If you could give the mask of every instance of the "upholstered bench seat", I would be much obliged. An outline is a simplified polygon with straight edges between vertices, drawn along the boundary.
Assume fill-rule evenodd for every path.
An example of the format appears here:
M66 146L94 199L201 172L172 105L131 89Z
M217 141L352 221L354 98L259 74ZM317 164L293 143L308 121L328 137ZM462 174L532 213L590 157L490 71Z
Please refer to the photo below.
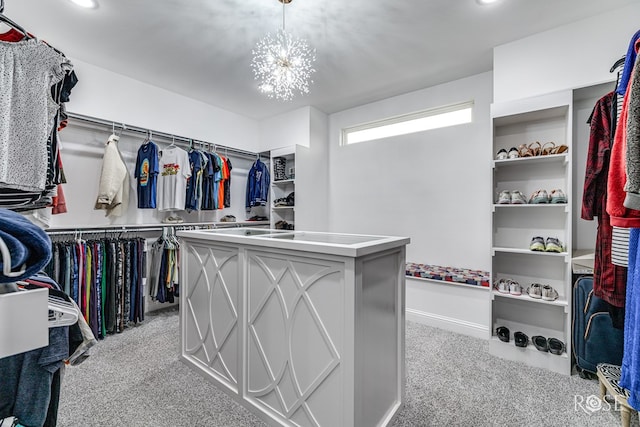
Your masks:
M410 262L406 262L406 276L434 280L438 280L459 283L476 286L489 287L490 283L490 273L486 271L446 266L442 266Z

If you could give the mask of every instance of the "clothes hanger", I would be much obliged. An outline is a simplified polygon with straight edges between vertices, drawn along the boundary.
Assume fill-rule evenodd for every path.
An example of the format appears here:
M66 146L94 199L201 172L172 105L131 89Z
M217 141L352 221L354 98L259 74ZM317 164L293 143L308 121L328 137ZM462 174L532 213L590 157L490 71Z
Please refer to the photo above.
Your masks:
M624 55L614 63L610 69L609 72L612 73L619 67L625 64L626 56Z
M48 320L48 324L49 328L64 326L69 326L75 324L78 320L78 311L72 303L53 295L49 295L48 302L49 315Z
M18 31L24 35L26 39L32 39L33 37L22 27L4 15L4 0L0 0L0 22L3 22Z

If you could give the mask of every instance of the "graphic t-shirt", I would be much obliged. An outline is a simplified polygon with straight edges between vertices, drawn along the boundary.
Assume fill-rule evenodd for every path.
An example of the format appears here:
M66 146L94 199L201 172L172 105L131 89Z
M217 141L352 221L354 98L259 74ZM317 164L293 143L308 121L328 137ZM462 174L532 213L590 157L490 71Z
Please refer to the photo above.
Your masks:
M157 187L157 207L159 211L176 210L185 210L187 180L191 175L188 152L178 147L171 147L161 151L159 163L159 173Z
M141 146L138 151L135 169L135 177L137 181L138 208L145 209L151 209L156 208L157 177L159 172L158 155L157 145L151 141Z

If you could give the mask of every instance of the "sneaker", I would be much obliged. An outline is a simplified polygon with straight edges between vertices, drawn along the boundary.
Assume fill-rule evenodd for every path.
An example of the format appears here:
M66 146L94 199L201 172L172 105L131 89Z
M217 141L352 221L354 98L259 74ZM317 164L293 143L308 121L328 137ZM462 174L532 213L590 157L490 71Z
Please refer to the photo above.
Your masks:
M494 284L494 288L499 292L505 294L509 294L510 292L510 287L509 282L511 282L510 280L506 279L498 279Z
M508 158L508 154L506 150L505 149L501 149L497 152L496 159L499 160L504 160Z
M514 337L515 345L518 347L527 347L529 339L527 335L520 331L514 333Z
M512 159L520 157L520 155L518 149L515 147L511 147L508 152L508 155L507 155L509 159Z
M556 290L550 286L548 285L543 285L541 291L541 296L542 300L548 301L552 301L557 299L558 298L558 294Z
M550 198L550 203L555 204L566 204L567 202L567 198L565 194L562 190L559 189L555 189L551 191Z
M532 238L529 249L532 251L545 251L546 249L545 242L543 238L538 236Z
M549 198L548 194L546 190L539 190L535 192L534 192L531 197L529 201L529 203L534 204L544 204L549 203Z
M563 247L561 242L556 238L548 237L546 240L545 245L545 249L543 249L547 252L552 252L559 253L563 252Z
M509 294L516 296L520 296L522 293L522 289L518 282L513 281L509 281Z
M236 217L233 215L224 215L220 220L220 222L236 222Z
M527 204L527 201L525 197L521 192L516 190L511 192L511 204Z
M541 285L537 283L532 283L527 290L527 294L532 298L537 299L541 299L542 297L542 285Z
M498 202L496 203L501 204L510 204L511 202L511 196L509 191L501 191L499 195Z

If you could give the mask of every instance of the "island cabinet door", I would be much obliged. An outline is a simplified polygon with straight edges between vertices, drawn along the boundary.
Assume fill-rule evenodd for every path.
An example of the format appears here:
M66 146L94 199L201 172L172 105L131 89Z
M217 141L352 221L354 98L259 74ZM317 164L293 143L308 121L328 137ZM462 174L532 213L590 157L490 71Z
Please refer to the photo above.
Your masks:
M246 300L246 356L245 399L282 425L315 426L341 426L353 424L353 367L353 349L344 343L353 341L353 315L349 315L349 310L353 311L354 291L346 279L351 259L306 257L290 251L281 253L256 250L248 250L246 254L247 263Z
M181 347L182 357L195 367L200 369L204 375L224 386L233 393L239 393L240 371L241 367L239 309L241 299L241 271L239 249L235 247L214 244L210 242L200 243L196 242L185 242L181 248L182 263L181 300Z

